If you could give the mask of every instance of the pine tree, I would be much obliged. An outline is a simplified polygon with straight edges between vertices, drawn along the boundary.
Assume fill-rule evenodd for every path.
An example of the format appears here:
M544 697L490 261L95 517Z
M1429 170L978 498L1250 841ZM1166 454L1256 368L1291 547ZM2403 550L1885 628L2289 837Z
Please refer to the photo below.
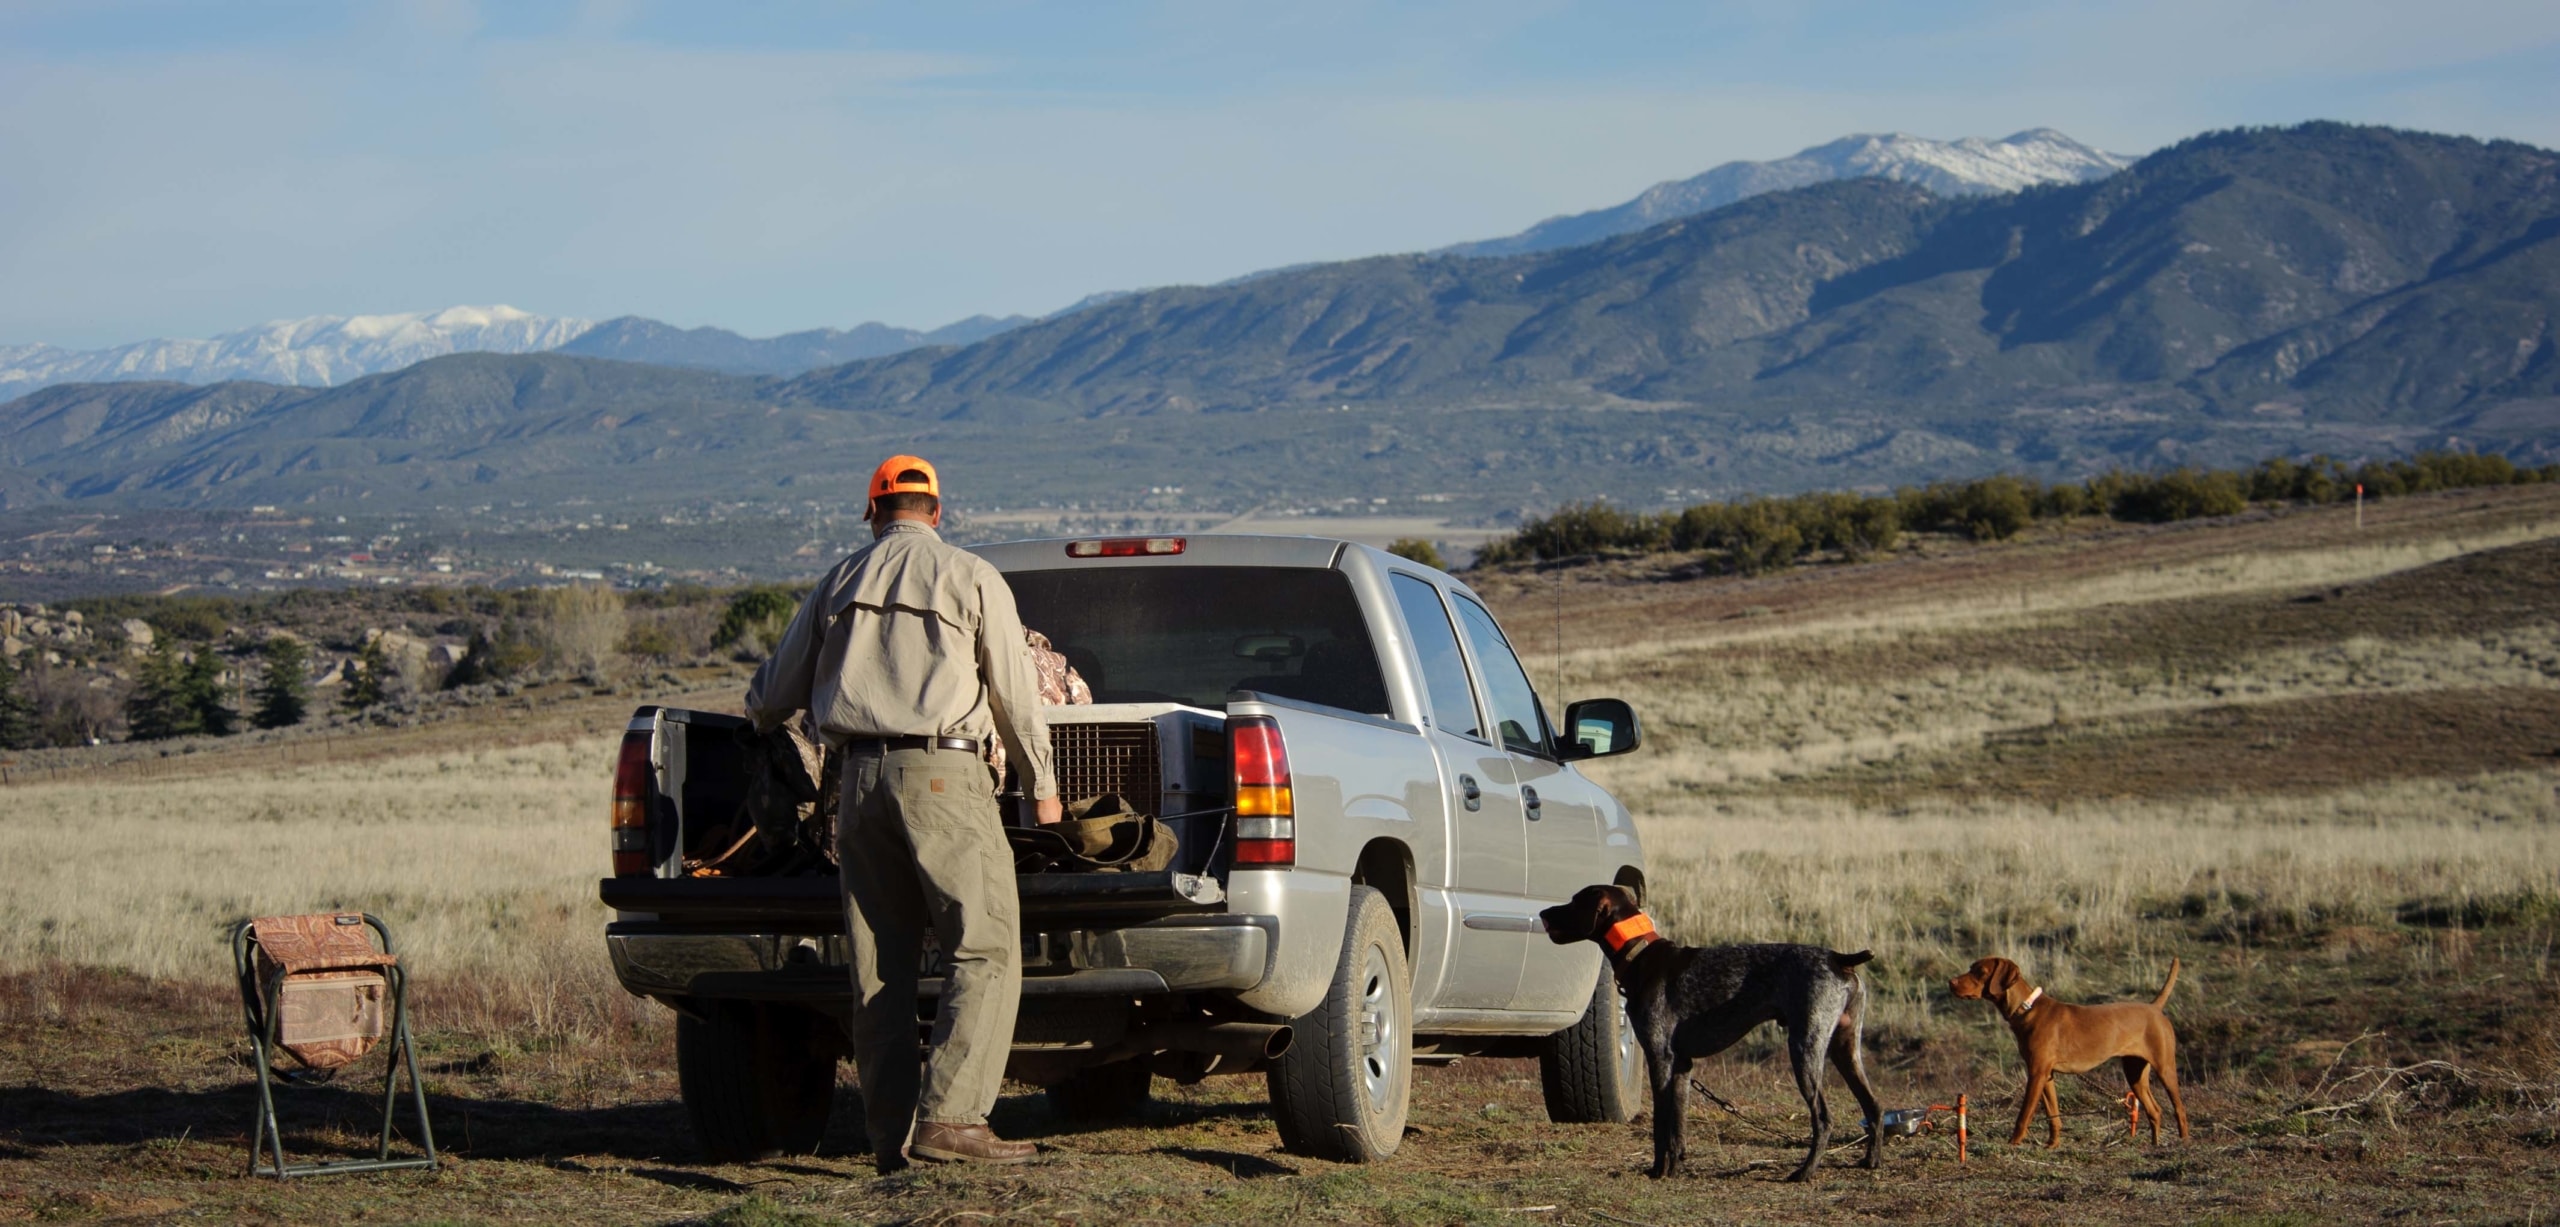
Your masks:
M239 713L226 703L221 678L223 667L219 656L209 647L197 652L183 674L183 695L186 706L193 716L198 730L208 735L227 736L237 733Z
M261 729L288 727L302 722L307 713L309 698L307 651L299 641L281 634L269 639L262 649L263 669L260 682L251 694L256 704L252 722Z
M348 680L342 702L349 710L362 711L380 704L389 697L392 666L384 636L377 634L366 643L359 656L357 676Z
M202 720L187 702L186 686L188 669L173 641L162 639L137 667L136 683L126 702L126 719L131 738L137 741L161 740L200 732Z
M4 659L0 657L0 749L25 749L37 746L41 739L34 701L23 686L17 670Z

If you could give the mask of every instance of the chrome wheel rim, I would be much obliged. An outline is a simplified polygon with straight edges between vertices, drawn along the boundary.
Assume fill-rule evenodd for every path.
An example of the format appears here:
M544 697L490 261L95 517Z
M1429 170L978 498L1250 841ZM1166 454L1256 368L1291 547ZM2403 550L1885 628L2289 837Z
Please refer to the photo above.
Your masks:
M1630 1096L1640 1095L1645 1081L1645 1058L1623 998L1614 994L1617 1011L1616 1060L1619 1085Z
M1362 1084L1373 1111L1387 1112L1402 1075L1401 1047L1403 1040L1395 1010L1395 987L1386 951L1372 945L1364 961L1360 1001L1360 1051L1358 1057Z

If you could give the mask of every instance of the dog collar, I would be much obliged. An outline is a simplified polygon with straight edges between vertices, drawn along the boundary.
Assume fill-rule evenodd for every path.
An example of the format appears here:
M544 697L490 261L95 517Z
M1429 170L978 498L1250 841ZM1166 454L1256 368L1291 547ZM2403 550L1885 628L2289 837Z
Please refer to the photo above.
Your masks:
M2041 986L2031 990L2030 994L2017 1010L2017 1017L2023 1017L2040 1000L2042 993Z
M1640 912L1635 915L1619 922L1608 929L1603 936L1604 943L1612 953L1623 953L1630 944L1656 936L1657 931L1650 917Z

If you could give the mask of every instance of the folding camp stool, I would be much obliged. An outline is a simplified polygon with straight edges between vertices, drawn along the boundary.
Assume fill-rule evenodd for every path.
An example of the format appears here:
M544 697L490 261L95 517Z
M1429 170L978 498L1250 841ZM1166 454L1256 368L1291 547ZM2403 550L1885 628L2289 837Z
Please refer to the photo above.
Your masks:
M437 1158L413 1044L406 1022L405 975L384 922L369 913L260 917L235 925L231 939L246 1025L251 1035L258 1075L258 1106L250 1168L257 1175L271 1150L272 1160L263 1173L277 1177L435 1167ZM387 1032L393 1041L387 1056L380 1143L374 1158L320 1163L288 1164L275 1105L274 1086L318 1082L368 1053ZM394 1159L391 1150L398 1073L406 1064L424 1154ZM291 1057L305 1072L276 1069L278 1054ZM366 930L379 937L379 950Z

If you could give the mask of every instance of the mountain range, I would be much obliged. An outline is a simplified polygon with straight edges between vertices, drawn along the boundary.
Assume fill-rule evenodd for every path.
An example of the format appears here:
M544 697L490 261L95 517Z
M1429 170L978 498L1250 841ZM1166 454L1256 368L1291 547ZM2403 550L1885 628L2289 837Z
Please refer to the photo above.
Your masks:
M0 345L0 399L52 384L117 380L164 380L196 384L244 379L323 387L456 352L517 353L553 349L592 329L590 320L538 316L506 306L463 307L430 312L348 316L319 316L272 322L203 339L155 339L100 350L76 351L45 344Z
M441 311L277 321L201 340L151 340L99 350L75 351L44 344L0 346L0 401L52 384L117 380L163 380L200 384L239 379L326 387L452 352L522 353L545 350L739 374L788 375L929 346L963 346L1032 321L1027 317L978 315L928 332L874 322L753 339L718 327L683 328L634 315L602 322L538 316L506 306L449 308ZM1693 179L1662 184L1618 207L1543 222L1518 236L1446 249L1453 254L1509 254L1577 245L1720 207L1753 195L1842 178L1877 177L1917 183L1941 195L1995 194L2041 183L2082 181L2121 169L2130 160L2091 149L2049 129L2034 129L1994 142L1973 137L1945 143L1902 134L1850 136L1772 163L1728 162ZM1088 296L1056 314L1062 315L1127 296L1133 291L1107 291ZM1306 266L1249 274L1224 284L1238 284Z
M1578 246L1724 207L1750 197L1843 179L1876 178L1915 184L1943 197L2004 194L2039 185L2086 182L2111 176L2131 165L2134 159L2097 150L2053 130L2038 127L1996 141L1970 137L1946 143L1901 133L1852 135L1772 162L1728 162L1691 178L1657 184L1631 200L1609 208L1549 219L1513 236L1445 247L1442 254L1481 256L1510 255Z
M49 388L0 407L0 502L177 505L371 498L371 505L575 497L630 501L813 488L842 493L884 449L920 449L1005 503L1112 499L1169 480L1248 504L1435 492L1481 510L1604 494L1635 501L1825 486L1867 486L2008 468L2054 473L2319 450L2351 457L2454 444L2560 459L2560 155L2532 146L2336 124L2220 132L2178 143L2105 180L1950 199L1917 184L1870 177L1782 191L1579 247L1495 257L1394 256L1284 271L1237 284L1135 292L960 347L917 349L778 379L675 370L566 354L454 355L325 390L270 385L97 384Z
M324 388L452 353L524 353L548 350L742 374L791 374L925 346L967 344L1029 321L1027 317L975 316L929 332L871 322L848 329L819 328L770 338L750 338L716 327L683 328L631 315L603 322L542 316L502 305L382 315L322 316L272 322L203 339L158 339L98 350L76 351L45 344L0 345L0 401L55 384L110 381L168 381L200 385L239 379Z

